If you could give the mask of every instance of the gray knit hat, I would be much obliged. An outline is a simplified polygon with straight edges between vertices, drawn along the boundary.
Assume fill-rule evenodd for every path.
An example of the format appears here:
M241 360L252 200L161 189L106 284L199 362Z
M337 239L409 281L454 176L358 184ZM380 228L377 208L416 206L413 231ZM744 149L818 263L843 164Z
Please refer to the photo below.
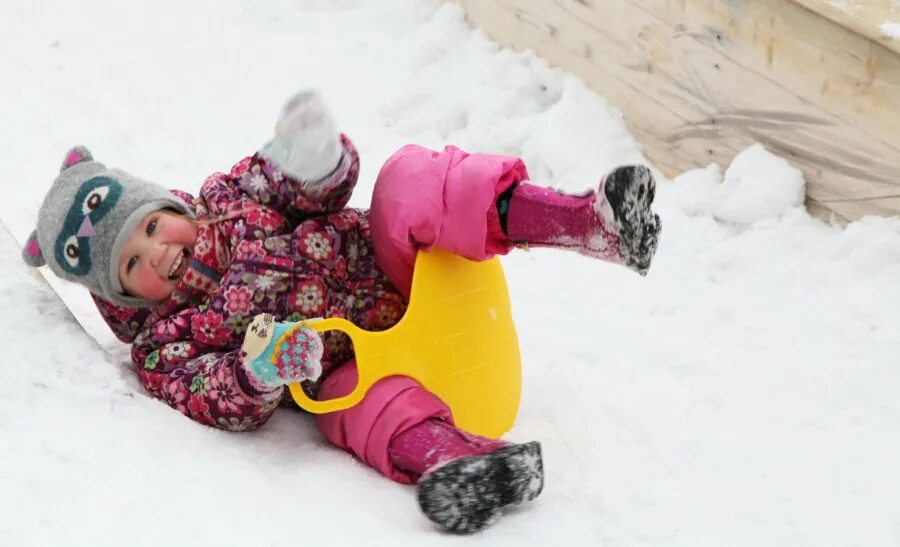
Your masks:
M86 148L79 146L67 152L58 176L45 197L39 213L37 228L29 237L22 255L26 263L36 267L46 265L58 276L86 287L94 294L121 306L146 307L155 303L125 294L118 277L118 266L121 250L131 233L147 213L157 210L171 208L192 218L193 214L186 204L161 186L141 180L121 170L106 168L102 163L96 162Z

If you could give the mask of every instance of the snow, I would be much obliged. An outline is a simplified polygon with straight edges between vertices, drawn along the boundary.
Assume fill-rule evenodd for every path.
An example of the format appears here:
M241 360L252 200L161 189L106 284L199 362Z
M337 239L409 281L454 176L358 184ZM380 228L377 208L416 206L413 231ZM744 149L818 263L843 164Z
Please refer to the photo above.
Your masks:
M900 23L888 21L884 23L879 27L882 33L886 38L891 39L896 38L900 39Z
M760 144L755 144L737 155L725 173L724 181L713 190L711 197L711 209L714 217L724 221L739 223L751 223L782 215L790 209L803 205L805 194L805 184L802 172L798 169L789 165L787 161L770 153Z
M380 163L406 142L523 155L536 181L575 191L591 185L611 166L643 160L618 114L577 80L528 55L502 49L466 26L460 7L431 0L363 1L213 0L112 3L100 0L0 3L0 97L0 175L11 197L0 202L0 216L17 241L0 231L0 293L8 311L0 319L6 365L0 368L0 545L309 545L362 543L404 545L896 545L900 540L900 478L892 471L900 457L900 377L896 356L900 317L900 219L866 218L842 230L813 219L793 203L797 178L760 149L747 151L724 174L715 166L685 174L658 188L657 209L665 224L657 259L647 278L579 256L540 250L504 258L523 354L524 382L520 417L509 439L542 441L547 475L544 494L474 538L441 535L419 514L411 488L392 483L323 442L309 417L281 409L266 427L253 434L229 434L195 424L146 395L126 365L127 351L107 334L80 289L54 281L55 288L98 342L87 336L39 275L25 267L17 254L66 149L83 142L99 160L171 186L196 190L206 175L225 168L266 141L283 100L302 87L317 86L363 154L361 184L351 204L365 207Z

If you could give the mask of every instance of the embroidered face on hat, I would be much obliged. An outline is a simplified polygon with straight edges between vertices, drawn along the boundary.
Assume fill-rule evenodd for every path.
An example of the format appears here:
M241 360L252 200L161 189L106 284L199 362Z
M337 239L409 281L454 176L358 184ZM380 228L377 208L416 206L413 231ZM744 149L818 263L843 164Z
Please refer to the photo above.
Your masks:
M85 147L75 147L67 153L58 176L48 192L41 207L36 230L30 236L22 255L26 263L33 266L47 265L58 276L86 287L93 293L120 306L148 306L154 303L123 294L118 278L118 258L124 241L145 214L157 209L170 208L193 218L193 214L186 204L162 187L139 179L121 170L109 169L94 159Z
M97 234L94 225L100 223L106 214L114 207L122 193L122 186L116 180L103 176L96 176L88 179L80 185L68 210L61 230L54 244L54 257L62 269L76 276L83 276L91 272L91 241Z

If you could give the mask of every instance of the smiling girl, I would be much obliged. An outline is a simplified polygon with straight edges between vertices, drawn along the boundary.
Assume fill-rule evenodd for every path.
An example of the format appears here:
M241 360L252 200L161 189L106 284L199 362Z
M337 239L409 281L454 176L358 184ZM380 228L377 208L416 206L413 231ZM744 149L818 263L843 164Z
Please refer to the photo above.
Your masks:
M196 197L163 188L97 162L83 146L70 151L42 206L36 228L22 255L31 266L48 265L57 275L88 287L104 319L119 339L131 345L135 371L150 393L199 423L235 431L253 430L268 421L292 382L300 382L312 396L328 400L351 392L358 376L349 340L337 332L320 336L307 328L289 329L294 322L311 317L342 317L369 331L385 330L400 320L407 305L416 251L441 247L473 260L483 260L519 246L546 246L571 250L646 273L657 246L659 219L650 209L656 187L649 169L639 166L620 167L607 175L595 190L575 197L530 184L524 162L514 157L467 153L451 146L440 152L406 145L386 161L377 179L371 210L345 208L360 172L357 152L348 138L338 132L317 94L304 91L287 102L277 124L275 138L254 155L241 160L227 173L210 174ZM426 516L448 531L467 533L479 531L498 518L503 507L533 500L543 488L543 465L538 442L517 444L472 435L456 427L448 405L410 378L392 377L379 381L356 407L316 417L324 437L397 482L417 485L418 502ZM274 364L264 357L277 347L284 358ZM283 342L275 333L292 332Z

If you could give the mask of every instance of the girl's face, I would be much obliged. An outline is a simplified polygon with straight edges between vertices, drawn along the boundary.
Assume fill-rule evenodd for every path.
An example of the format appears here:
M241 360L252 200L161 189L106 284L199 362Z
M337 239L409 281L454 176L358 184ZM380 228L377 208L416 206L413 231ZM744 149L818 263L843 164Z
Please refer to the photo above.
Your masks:
M136 227L122 248L118 266L119 278L123 288L131 295L150 301L162 301L170 296L187 268L197 236L197 226L185 216L166 210L160 210L147 214Z

